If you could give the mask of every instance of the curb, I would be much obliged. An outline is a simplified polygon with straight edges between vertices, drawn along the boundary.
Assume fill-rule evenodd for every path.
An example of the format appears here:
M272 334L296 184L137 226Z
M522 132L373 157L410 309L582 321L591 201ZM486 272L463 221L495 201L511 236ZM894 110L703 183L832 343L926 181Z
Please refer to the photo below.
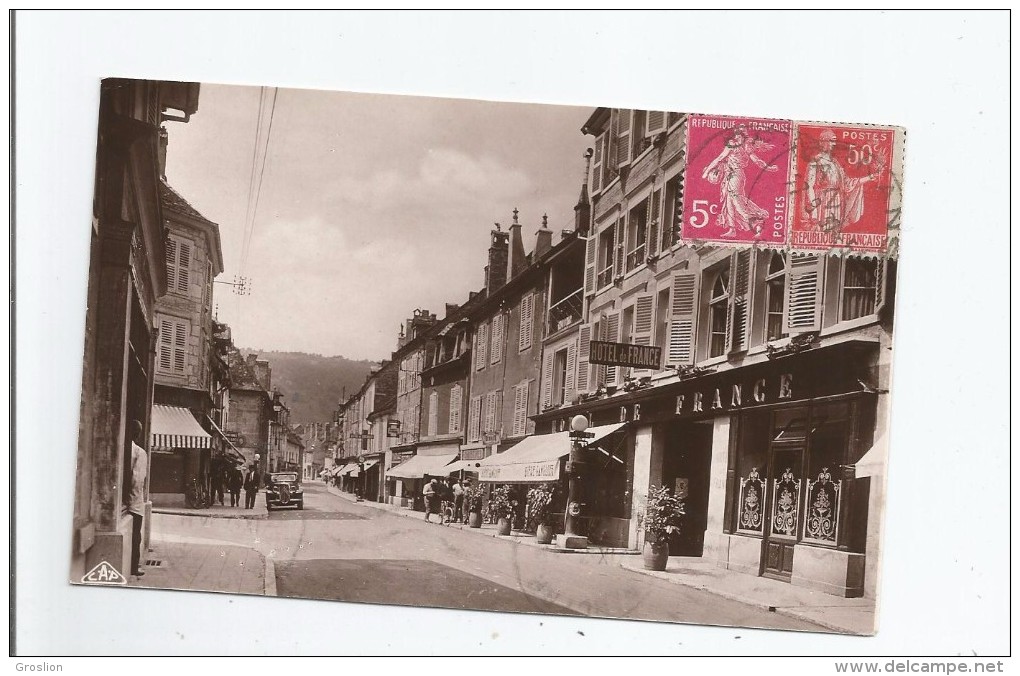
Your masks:
M254 514L249 515L245 514L204 514L189 510L178 510L171 508L153 508L151 513L158 514L185 516L190 516L208 518L231 519L263 520L268 518L268 513L264 514Z
M275 569L275 564L272 558L268 556L264 556L264 595L273 597L277 596L277 587Z

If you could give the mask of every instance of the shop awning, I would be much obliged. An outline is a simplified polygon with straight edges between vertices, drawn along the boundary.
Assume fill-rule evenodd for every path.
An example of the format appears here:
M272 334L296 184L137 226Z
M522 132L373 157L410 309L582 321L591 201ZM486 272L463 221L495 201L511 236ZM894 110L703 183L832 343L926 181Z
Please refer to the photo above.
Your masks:
M887 457L886 437L884 434L875 441L870 449L854 464L856 477L863 477L880 476L884 474Z
M442 468L442 469L447 475L451 475L462 470L475 472L477 469L476 465L481 461L474 460L470 461L464 460L458 460L454 462Z
M348 463L343 466L337 473L338 475L343 476L347 475L353 470L357 468L356 463Z
M478 473L480 481L502 483L535 483L558 480L560 475L560 459L569 454L571 447L569 432L561 432L552 434L527 437L504 453L494 455L479 461ZM594 444L619 429L627 423L618 423L591 428L587 431L595 436L585 439L589 445Z
M190 411L186 408L162 405L154 405L152 409L151 429L152 433L152 447L158 449L206 449L211 447L211 435L203 429Z
M359 467L359 465L355 464L353 469L349 475L353 478L357 478L360 474L361 467L366 471L376 465L380 461L377 459L371 459L365 461L363 465L364 466Z
M445 455L417 455L394 468L389 471L388 476L403 479L420 479L427 475L432 476L446 476L445 467L457 458L457 454L447 454Z
M243 454L239 451L214 421L208 416L205 417L214 430L226 444L229 451L236 455L238 459L244 460L245 458Z

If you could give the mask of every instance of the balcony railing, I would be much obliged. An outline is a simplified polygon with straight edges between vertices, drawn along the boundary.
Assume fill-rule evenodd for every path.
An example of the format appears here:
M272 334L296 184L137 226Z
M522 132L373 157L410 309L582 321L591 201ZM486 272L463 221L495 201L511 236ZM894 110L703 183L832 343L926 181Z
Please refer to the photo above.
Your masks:
M609 265L597 274L596 288L599 289L605 288L613 283L613 266Z
M563 329L581 320L583 316L583 288L567 296L551 306L548 311L547 334L551 334Z

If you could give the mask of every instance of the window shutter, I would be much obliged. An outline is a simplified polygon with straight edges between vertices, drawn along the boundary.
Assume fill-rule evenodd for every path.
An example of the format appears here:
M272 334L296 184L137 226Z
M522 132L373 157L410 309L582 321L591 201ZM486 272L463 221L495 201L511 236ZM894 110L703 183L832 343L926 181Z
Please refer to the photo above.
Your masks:
M181 241L178 245L178 267L177 276L178 290L182 293L188 293L190 288L190 273L191 251L191 244Z
M510 436L515 437L521 436L520 430L521 424L521 420L523 416L523 408L521 404L521 392L520 385L513 386L514 400L514 410Z
M167 291L176 291L177 287L177 242L171 237L167 237L165 245L166 247L166 264L167 286Z
M596 194L601 191L604 151L604 145L606 137L605 132L596 139L593 151L592 166L592 175L591 180L592 194Z
M448 430L452 434L460 431L460 424L462 400L462 389L459 385L455 385L451 390L450 397L450 404Z
M572 400L575 388L575 377L577 354L577 345L575 341L568 345L564 393L564 400L562 403L567 404Z
M576 387L578 392L589 392L589 368L590 344L592 328L591 324L582 324L579 329L578 347L577 356L577 364Z
M662 190L655 190L649 197L648 211L649 219L648 234L646 238L647 244L647 248L649 256L656 254L658 250L661 215L661 204Z
M487 358L486 351L486 347L488 343L488 330L489 326L486 322L478 326L476 333L475 347L476 351L475 356L475 364L476 370L482 370L486 365Z
M159 343L159 369L166 371L171 371L173 366L173 326L171 322L165 319L160 322Z
M495 396L494 431L498 433L501 438L503 423L502 415L503 399L503 389L495 391Z
M604 163L605 169L603 180L603 188L611 181L612 175L616 172L618 164L619 144L618 133L619 135L619 126L620 110L615 108L611 110L610 121L610 127L608 136L607 151Z
M530 293L522 298L520 305L519 353L531 347L533 330L534 298L534 294Z
M697 298L698 276L696 272L679 272L674 275L671 298L668 337L669 342L666 362L668 366L689 365L694 364L694 333L697 310Z
M603 326L604 340L611 342L618 342L619 338L620 318L620 312L613 312L607 313ZM612 385L618 384L618 368L613 366L606 367L606 385Z
M624 274L625 247L626 233L626 214L621 214L615 226L616 244L616 255L614 272L613 277Z
M541 396L542 403L541 407L543 411L551 407L551 392L553 380L553 376L552 372L554 359L554 354L551 350L547 350L544 356L542 373Z
M734 252L734 260L731 266L730 297L730 307L729 311L730 323L728 342L731 352L737 352L746 351L748 347L750 324L750 291L752 284L754 263L751 249L746 249Z
M438 393L434 390L429 396L429 403L428 434L430 436L434 436L437 434L438 422Z
M187 338L186 334L187 330L186 324L182 322L174 322L174 346L173 359L174 357L173 369L175 372L184 373L185 368L186 342Z
M492 321L491 351L491 356L490 360L492 364L498 363L502 357L502 351L504 331L505 317L502 313L495 315Z
M496 405L496 392L492 391L486 395L485 410L485 418L484 433L491 433L495 431Z
M585 295L592 295L595 291L597 246L598 242L598 235L593 230L588 238L586 244L586 252L585 275L584 279Z
M468 434L469 440L474 441L479 439L480 435L480 421L481 395L470 398L469 420L468 427Z
M634 321L631 342L635 345L650 346L652 342L654 327L654 294L640 294L635 297ZM646 375L651 372L646 369L634 369L633 376Z
M633 145L631 132L633 124L633 118L636 111L624 109L619 111L618 118L618 130L617 134L618 150L618 159L617 166L624 166L629 165L633 158Z
M824 257L814 254L790 253L787 269L785 322L784 330L789 334L816 331L820 330L821 311L822 265Z
M666 131L666 115L665 111L647 111L646 116L646 137L653 137L660 133Z
M878 313L883 309L886 303L887 294L888 258L882 258L876 262L875 287L875 312Z

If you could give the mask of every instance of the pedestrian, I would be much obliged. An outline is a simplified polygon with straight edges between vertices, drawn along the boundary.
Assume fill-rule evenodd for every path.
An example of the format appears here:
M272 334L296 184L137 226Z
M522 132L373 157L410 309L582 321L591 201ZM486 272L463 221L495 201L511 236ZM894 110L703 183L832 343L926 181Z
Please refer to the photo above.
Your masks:
M455 481L453 485L454 507L454 522L464 522L464 509L465 491L463 486L460 481Z
M252 509L254 508L259 487L259 477L256 469L256 465L252 464L249 468L245 475L243 483L243 487L245 491L245 509Z
M132 442L131 447L131 467L130 488L127 507L132 519L131 568L131 574L140 577L145 574L140 565L142 530L144 515L144 505L145 501L144 490L147 473L148 463L147 455L142 447L144 440L144 430L141 422L134 419L131 423Z
M231 505L233 507L240 506L240 494L244 481L244 475L240 468L235 466L229 471L228 482L228 488L230 493Z
M225 484L224 468L221 462L216 461L213 469L211 478L212 498L213 503L218 502L221 506L224 505L224 482Z
M439 514L439 504L438 482L434 477L426 483L423 490L423 494L425 501L425 521L430 523L430 515L433 513ZM442 517L440 514L440 523L442 523Z

